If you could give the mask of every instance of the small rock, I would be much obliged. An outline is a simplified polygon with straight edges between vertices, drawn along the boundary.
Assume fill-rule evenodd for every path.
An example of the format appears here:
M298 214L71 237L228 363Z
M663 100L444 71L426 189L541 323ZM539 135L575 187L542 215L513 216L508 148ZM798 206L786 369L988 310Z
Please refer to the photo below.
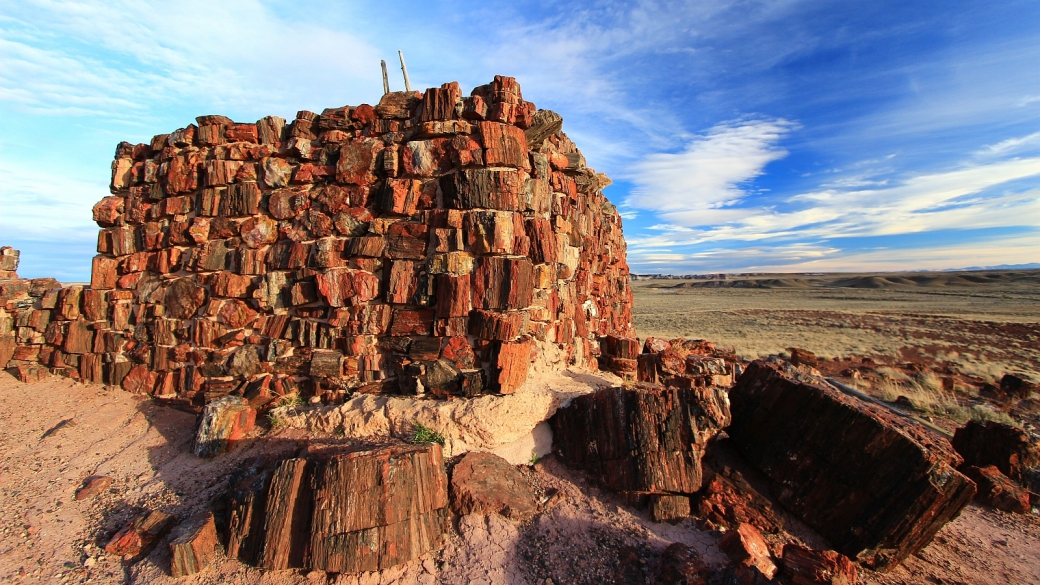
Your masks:
M214 517L212 513L207 512L188 520L177 527L171 536L169 545L171 553L171 572L174 577L181 577L191 575L199 572L211 565L214 560L217 540Z
M1000 510L1015 513L1027 513L1031 510L1029 493L1008 478L994 465L984 467L968 466L963 469L964 473L975 482L978 488L975 499L987 505Z
M95 497L109 488L112 482L112 478L105 476L90 476L84 480L83 485L76 491L75 498L77 501Z
M768 545L760 532L752 524L742 523L736 529L727 533L720 542L720 548L736 563L756 570L767 579L773 579L779 570L774 563Z
M636 549L630 546L626 546L619 549L618 554L619 563L615 573L615 578L614 582L619 585L643 585L646 581L646 577L644 573L641 560Z
M227 396L211 402L205 406L195 438L194 453L199 457L213 457L231 449L235 442L243 438L254 427L256 413L243 398L236 396Z
M681 543L673 543L666 548L662 554L656 584L661 585L706 585L712 571L701 558L697 551Z
M784 574L796 585L852 585L856 583L858 573L856 565L847 557L835 551L818 551L792 544L788 544L783 547L783 558Z

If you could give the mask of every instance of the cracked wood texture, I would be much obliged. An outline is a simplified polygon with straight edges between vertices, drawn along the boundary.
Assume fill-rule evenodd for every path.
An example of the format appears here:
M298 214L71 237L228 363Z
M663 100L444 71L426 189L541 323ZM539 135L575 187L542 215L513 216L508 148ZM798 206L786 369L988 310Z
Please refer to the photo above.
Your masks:
M300 457L285 459L241 482L229 496L228 554L248 563L271 569L303 568L346 573L381 570L408 561L438 547L447 521L447 480L440 445L401 445L372 450L358 450L345 442L312 447Z
M717 387L699 388L670 388L642 385L634 388L622 387L607 389L576 397L559 409L550 421L554 436L554 450L566 465L587 471L601 477L607 486L617 491L663 494L691 494L699 490L702 484L701 460L707 442L729 423L729 405L725 390Z
M877 570L887 569L926 546L942 526L956 517L976 492L975 485L954 468L961 462L947 440L880 407L862 402L824 386L794 381L766 362L753 362L730 392L733 420L727 432L746 458L772 480L775 494L782 505L826 537L839 552Z

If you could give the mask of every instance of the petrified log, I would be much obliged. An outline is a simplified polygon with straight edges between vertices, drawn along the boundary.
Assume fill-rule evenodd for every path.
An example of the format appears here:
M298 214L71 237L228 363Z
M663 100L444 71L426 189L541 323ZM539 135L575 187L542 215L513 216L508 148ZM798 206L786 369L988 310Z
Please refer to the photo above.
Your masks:
M181 577L198 573L211 565L214 559L217 542L217 536L213 513L207 512L190 519L177 527L172 533L169 545L171 553L171 574L175 577Z
M235 396L227 396L211 402L205 406L195 435L194 452L198 457L213 457L229 450L235 442L242 439L253 427L255 423L256 412L245 399Z
M729 403L725 390L714 388L682 389L641 386L633 388L611 388L577 397L558 411L550 421L554 435L554 450L566 465L587 471L602 478L609 488L618 491L691 494L700 489L702 482L701 458L707 442L730 422Z
M722 527L732 529L743 523L750 523L762 532L773 533L779 532L783 526L782 519L775 514L768 500L735 474L735 480L717 474L695 498L697 516L712 528Z
M684 518L689 516L691 511L690 498L685 495L667 495L655 494L650 496L650 509L651 519L655 522L677 522Z
M792 381L772 366L760 361L752 363L731 391L733 421L727 432L747 459L773 481L779 502L829 539L838 551L878 570L889 568L927 545L938 530L957 515L975 493L975 485L955 469L960 460L948 442L882 408L856 400L827 387Z
M858 571L855 564L847 557L835 551L818 551L792 544L786 544L783 548L783 573L796 585L854 585L857 581Z
M413 559L437 547L445 526L447 515L447 480L439 444L394 446L362 452L344 442L312 447L300 457L280 461L266 471L259 471L234 486L229 499L228 555L247 563L271 569L304 568L347 573L381 570Z
M113 536L105 547L106 552L125 557L135 557L144 552L159 538L165 533L175 519L172 515L157 511L146 511L136 517Z

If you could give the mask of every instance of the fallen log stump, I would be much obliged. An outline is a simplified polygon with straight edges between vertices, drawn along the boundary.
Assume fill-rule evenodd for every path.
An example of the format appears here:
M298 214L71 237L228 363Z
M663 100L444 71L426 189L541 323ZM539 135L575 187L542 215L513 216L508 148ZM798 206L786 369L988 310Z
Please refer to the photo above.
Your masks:
M112 537L105 547L106 552L126 558L136 557L147 551L168 529L176 517L159 511L145 511L133 519Z
M574 398L570 403L560 408L550 421L554 435L554 448L565 465L587 471L602 478L607 486L614 490L664 494L675 493L691 494L700 489L702 481L701 459L707 441L718 433L729 422L729 403L724 390L717 388L664 388L644 385L633 388L610 388Z
M965 426L956 430L952 442L953 447L964 459L964 465L977 467L996 466L1003 474L1016 481L1023 482L1028 469L1040 467L1040 445L1030 439L1029 435L1022 430L1011 426L993 421L979 422L970 420Z
M773 482L773 491L780 503L831 541L838 551L876 570L888 569L927 545L942 526L956 517L976 492L975 484L955 469L961 460L946 440L886 410L842 394L825 386L793 381L763 361L753 362L731 391L733 422L726 431L746 458Z
M586 471L601 478L606 486L614 491L664 495L677 494L692 494L701 488L703 478L701 462L706 443L729 423L729 404L725 390L716 387L696 388L669 388L641 385L633 388L610 388L577 397L559 409L550 421L553 431L555 453L565 465Z
M175 577L181 577L190 575L200 572L212 564L216 554L217 536L213 514L208 512L195 517L191 518L177 527L172 533L169 545L171 553L171 574Z
M239 481L233 488L229 498L227 554L247 564L270 569L304 568L340 573L383 570L411 560L437 547L444 531L448 512L447 478L439 444L394 446L373 450L360 450L345 443L311 447L299 457L280 460Z

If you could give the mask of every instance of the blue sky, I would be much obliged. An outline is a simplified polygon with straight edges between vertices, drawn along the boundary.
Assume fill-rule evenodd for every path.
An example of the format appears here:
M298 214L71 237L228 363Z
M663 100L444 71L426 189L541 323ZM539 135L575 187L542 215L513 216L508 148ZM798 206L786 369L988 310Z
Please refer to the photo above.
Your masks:
M422 89L456 79L467 90L500 74L518 77L526 99L564 115L566 128L592 166L615 180L605 193L622 210L633 272L860 271L935 269L1040 262L1040 4L1036 2L753 1L657 2L353 2L67 2L0 1L0 243L23 250L22 275L86 281L97 234L89 210L107 191L109 164L118 141L140 142L191 123L198 114L224 114L238 121L378 101L381 91L380 58L393 64L397 49L405 51L413 86ZM392 75L392 89L403 89L399 75Z

